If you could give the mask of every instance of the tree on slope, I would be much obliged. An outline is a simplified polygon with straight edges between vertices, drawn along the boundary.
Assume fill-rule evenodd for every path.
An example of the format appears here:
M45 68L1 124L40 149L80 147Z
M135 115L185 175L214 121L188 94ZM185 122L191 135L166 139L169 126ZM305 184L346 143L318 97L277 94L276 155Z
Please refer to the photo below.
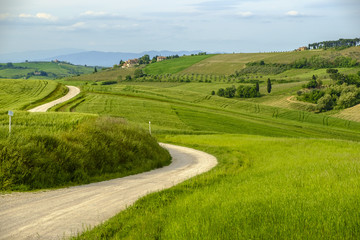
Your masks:
M267 92L270 93L272 88L271 82L270 78L268 78L267 83Z

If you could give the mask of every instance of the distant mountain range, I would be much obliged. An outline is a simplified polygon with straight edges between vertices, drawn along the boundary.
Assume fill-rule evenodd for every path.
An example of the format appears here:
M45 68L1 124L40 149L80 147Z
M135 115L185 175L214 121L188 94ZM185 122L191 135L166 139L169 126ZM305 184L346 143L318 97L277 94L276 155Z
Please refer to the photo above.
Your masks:
M138 53L111 52L89 51L84 51L73 49L64 49L66 50L44 51L36 51L19 53L7 54L0 55L0 62L4 63L11 62L24 62L25 60L32 61L50 61L54 60L65 61L78 65L97 66L102 66L107 67L112 66L115 64L119 64L120 60L124 60L125 61L129 59L138 58L146 54L148 54L151 58L155 56L163 56L180 55L178 56L196 54L202 51L199 50L193 51L149 51Z

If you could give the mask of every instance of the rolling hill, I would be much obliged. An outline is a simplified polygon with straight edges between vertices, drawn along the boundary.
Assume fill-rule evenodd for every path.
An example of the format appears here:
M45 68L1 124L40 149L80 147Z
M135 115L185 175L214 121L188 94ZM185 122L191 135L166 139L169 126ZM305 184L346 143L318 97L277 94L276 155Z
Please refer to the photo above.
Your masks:
M279 73L272 72L262 73L257 72L234 76L235 71L241 71L247 63L263 61L267 64L288 64L305 57L320 56L325 59L335 59L339 56L349 56L359 62L359 46L339 51L332 50L276 53L232 54L182 57L153 64L126 69L112 69L96 73L61 79L58 83L73 84L81 87L82 95L51 110L59 113L49 113L48 128L55 124L54 116L62 116L58 119L69 128L74 125L66 120L67 116L90 118L97 116L116 118L115 125L121 125L122 120L147 130L151 121L152 135L160 141L192 147L212 154L218 158L219 164L213 170L185 182L171 189L152 194L139 200L135 204L103 224L75 238L82 239L321 239L358 239L360 235L359 225L360 165L360 124L353 115L360 115L356 107L341 111L318 113L306 111L306 104L293 98L315 74L325 85L332 82L325 68L291 68ZM224 98L211 93L223 88L245 86L253 86L255 82L259 83L260 98ZM357 73L360 67L355 66L339 68L341 73ZM134 72L140 68L150 75L134 78ZM64 139L81 138L81 131L72 131L72 137L65 135ZM266 78L272 78L272 91L267 93ZM3 132L7 129L6 116L3 116L1 128ZM130 74L133 78L129 81L122 77ZM114 80L112 85L102 85L109 80ZM21 122L29 122L25 113ZM95 137L101 136L100 131Z
M76 75L84 74L93 72L94 68L85 66L75 65L65 62L51 61L53 62L32 62L14 63L0 64L0 78L13 79L52 79L66 77Z

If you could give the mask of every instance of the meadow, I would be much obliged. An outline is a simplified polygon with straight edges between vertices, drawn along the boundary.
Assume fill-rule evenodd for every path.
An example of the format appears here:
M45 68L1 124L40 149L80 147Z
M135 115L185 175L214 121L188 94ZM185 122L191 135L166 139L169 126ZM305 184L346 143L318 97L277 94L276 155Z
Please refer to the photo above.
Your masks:
M145 73L150 75L154 75L166 73L177 73L205 59L210 58L214 55L199 55L197 56L185 56L178 58L172 59L171 61L167 60L160 62L153 63L147 66L144 70Z
M109 86L92 85L91 80L87 82L77 82L86 93L82 98L63 106L61 110L65 111L82 112L121 117L145 128L151 120L153 133L160 141L195 148L212 154L218 158L219 164L215 169L185 182L171 189L152 194L139 200L135 204L103 224L74 238L77 239L296 239L355 239L359 237L359 210L360 160L359 156L360 122L335 117L339 112L317 114L305 111L306 104L289 99L316 73L326 83L330 82L324 69L297 69L284 72L282 76L271 76L280 80L288 79L290 81L273 81L272 93L266 94L266 82L260 82L260 90L262 97L254 99L229 99L211 95L211 91L232 86L247 85L254 83L213 79L208 75L209 82L199 81L201 75L189 73L189 78L194 75L194 80L189 82L173 81L171 73L163 73L161 81L152 81L122 82ZM359 69L344 69L342 71L355 72ZM197 65L216 57L211 57L193 65ZM260 80L269 76L263 76Z
M48 101L59 98L63 95L68 91L66 87L58 83L53 81L39 80L28 80L26 81L22 80L4 79L0 79L0 111L4 111L8 110L19 109L19 110L28 109L36 106Z
M359 219L360 149L359 142L326 139L324 140L314 139L254 136L233 134L191 136L187 135L167 136L161 139L163 141L200 149L218 157L219 165L209 172L164 191L152 194L139 200L135 204L100 226L76 238L77 239L355 239L359 237Z
M94 71L94 67L89 67L62 62L24 62L22 63L16 63L0 64L0 78L11 79L24 79L22 78L31 79L52 79L71 76L74 76L82 74L90 73ZM35 72L44 72L40 75L35 75Z
M112 179L150 170L170 163L170 156L168 152L160 147L154 137L150 136L148 132L135 125L127 123L124 119L108 117L100 117L96 114L72 113L31 113L23 111L24 108L43 101L51 101L46 96L55 96L58 91L58 86L65 87L56 82L40 80L0 80L0 89L5 89L0 96L0 102L3 103L0 118L0 191L25 191L37 189L62 187ZM5 109L11 108L13 112L11 134L9 132L9 118Z
M69 139L68 130L86 141L85 133L93 131L79 126L98 119L125 119L129 125L146 129L151 121L153 137L163 142L186 146L205 151L218 157L219 165L209 172L193 178L170 189L146 196L107 222L74 238L83 239L357 239L360 235L360 202L358 198L360 194L360 122L355 121L360 114L354 109L315 114L306 110L306 103L295 101L292 97L316 73L324 83L331 83L324 69L292 69L276 75L250 75L242 81L229 76L251 60L287 61L318 54L330 58L340 54L359 58L356 47L339 51L312 51L285 53L235 54L211 56L195 63L173 62L177 59L156 63L145 68L156 66L151 71L162 78L151 81L147 79L126 82L118 76L134 69L117 69L71 78L61 79L59 83L81 86L82 94L73 100L51 109L56 112L45 116L70 116L78 123L66 125L66 120L62 123L66 130L57 132L61 139ZM252 99L227 98L211 95L212 91L234 85L255 85L253 80L259 80L261 97ZM271 94L266 93L266 77L271 77L273 81ZM101 82L110 80L109 75L119 82L112 85L101 85ZM345 68L342 72L356 73L359 68ZM176 75L186 76L190 81L177 81ZM4 132L6 128L6 116L0 123ZM351 118L339 118L347 111ZM57 129L55 121L47 126ZM87 139L98 138L95 134ZM53 117L58 121L63 117Z

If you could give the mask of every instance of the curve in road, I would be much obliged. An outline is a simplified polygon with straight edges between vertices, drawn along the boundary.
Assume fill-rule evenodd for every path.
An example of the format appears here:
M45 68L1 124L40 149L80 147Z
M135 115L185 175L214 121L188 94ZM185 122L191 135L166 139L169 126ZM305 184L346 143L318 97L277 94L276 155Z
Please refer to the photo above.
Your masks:
M133 203L138 199L146 194L168 188L194 176L207 171L217 165L217 159L213 156L203 152L189 148L166 144L160 144L169 151L173 159L170 165L162 168L139 174L103 182L57 190L32 193L14 193L0 196L0 239L61 239L79 233L90 226L92 227L101 223Z
M69 100L74 97L80 93L80 89L78 87L72 86L65 86L68 87L69 91L66 95L58 99L53 101L39 106L29 110L27 111L32 112L45 112L52 107L53 107L58 104L62 103Z

